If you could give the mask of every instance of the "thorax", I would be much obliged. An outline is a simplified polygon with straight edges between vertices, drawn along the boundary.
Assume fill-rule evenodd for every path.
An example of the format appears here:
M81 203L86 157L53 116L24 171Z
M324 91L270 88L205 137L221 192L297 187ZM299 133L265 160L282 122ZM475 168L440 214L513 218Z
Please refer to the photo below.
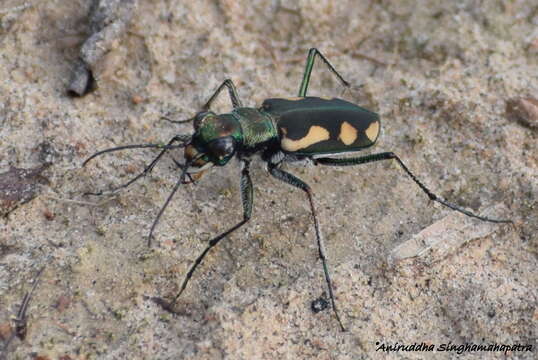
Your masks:
M231 114L235 117L241 126L243 137L243 151L248 152L255 152L264 148L278 139L278 133L276 129L275 122L272 116L255 108L248 108L237 108L233 110Z

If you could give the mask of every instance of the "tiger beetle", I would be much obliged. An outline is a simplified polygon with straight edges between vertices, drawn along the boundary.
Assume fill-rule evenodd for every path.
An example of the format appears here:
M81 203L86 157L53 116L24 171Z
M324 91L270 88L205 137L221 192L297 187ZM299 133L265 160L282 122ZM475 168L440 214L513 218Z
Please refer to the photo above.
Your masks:
M259 155L266 164L267 170L273 177L305 192L308 199L313 220L315 235L333 312L342 330L345 331L336 306L324 244L310 186L295 176L282 169L284 163L304 161L317 165L340 166L351 166L393 159L430 199L467 216L494 223L507 223L512 221L495 219L477 215L447 201L431 192L408 168L394 152L377 153L364 156L343 158L334 156L359 151L375 144L380 132L380 120L378 114L341 99L306 96L315 59L319 58L346 89L351 86L335 69L320 51L312 47L309 51L303 76L297 98L273 98L265 100L259 108L251 108L243 106L233 82L228 79L221 84L200 111L191 119L171 122L178 123L194 122L194 135L176 135L166 144L141 144L116 147L97 152L84 161L83 166L96 157L109 152L137 148L154 148L162 150L143 171L126 183L110 190L114 191L127 187L150 172L165 153L172 149L184 148L184 164L174 160L181 172L178 180L152 224L148 238L149 247L154 231L163 213L181 184L192 183L198 180L202 174L214 166L225 166L234 156L241 162L240 188L243 211L243 220L209 241L207 246L190 267L177 294L169 304L162 300L157 301L169 311L183 292L196 269L209 251L223 239L247 223L251 218L253 202L253 187L249 172L249 166L253 155ZM217 114L210 110L212 103L224 89L228 90L233 110L224 114ZM90 195L102 195L99 191Z

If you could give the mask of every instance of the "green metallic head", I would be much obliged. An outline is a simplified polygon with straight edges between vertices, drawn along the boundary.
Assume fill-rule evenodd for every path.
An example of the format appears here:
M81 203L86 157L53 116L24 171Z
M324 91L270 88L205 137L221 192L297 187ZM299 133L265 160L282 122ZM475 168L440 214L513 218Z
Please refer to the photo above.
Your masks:
M195 132L192 137L191 142L185 149L185 157L188 163L191 163L192 169L189 169L189 173L201 172L213 166L225 166L235 154L238 147L241 143L242 139L242 132L239 122L230 114L224 114L218 115L210 111L204 111L197 114L194 119L194 128Z

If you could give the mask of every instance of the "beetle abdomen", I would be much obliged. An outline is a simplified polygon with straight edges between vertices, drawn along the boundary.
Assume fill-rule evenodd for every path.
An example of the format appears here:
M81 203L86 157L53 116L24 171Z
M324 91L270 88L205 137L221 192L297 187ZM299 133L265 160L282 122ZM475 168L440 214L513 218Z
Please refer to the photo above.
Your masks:
M262 110L270 114L276 121L280 141L281 149L285 152L310 155L357 151L374 144L380 132L380 122L377 114L341 99L326 99L315 97L306 97L304 98L280 99L267 99L262 106Z

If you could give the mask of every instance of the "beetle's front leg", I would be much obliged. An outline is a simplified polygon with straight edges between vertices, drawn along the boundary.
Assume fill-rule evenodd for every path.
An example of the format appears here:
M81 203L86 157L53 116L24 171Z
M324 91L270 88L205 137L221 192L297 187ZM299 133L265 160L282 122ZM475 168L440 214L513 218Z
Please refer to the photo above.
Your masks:
M204 110L209 110L213 102L225 87L229 90L228 91L231 102L234 109L243 106L239 98L235 85L231 79L226 79L217 89L207 102L202 108Z
M99 196L108 193L112 193L129 186L152 171L155 166L167 151L171 149L183 147L190 139L191 135L176 135L166 145L152 144L143 144L122 146L108 149L98 152L86 159L82 165L84 167L89 161L98 156L105 153L110 152L127 149L138 148L153 148L162 149L161 151L143 171L127 182L123 184L106 191L92 192L86 192L85 195L92 195ZM173 144L180 141L181 145L175 145Z
M204 111L208 111L215 100L222 91L227 88L232 105L234 109L243 106L241 101L239 98L238 93L234 84L231 79L226 79L217 89L203 106L201 110ZM195 117L183 120L173 120L166 116L162 116L161 118L169 122L178 124L182 124L192 122Z

